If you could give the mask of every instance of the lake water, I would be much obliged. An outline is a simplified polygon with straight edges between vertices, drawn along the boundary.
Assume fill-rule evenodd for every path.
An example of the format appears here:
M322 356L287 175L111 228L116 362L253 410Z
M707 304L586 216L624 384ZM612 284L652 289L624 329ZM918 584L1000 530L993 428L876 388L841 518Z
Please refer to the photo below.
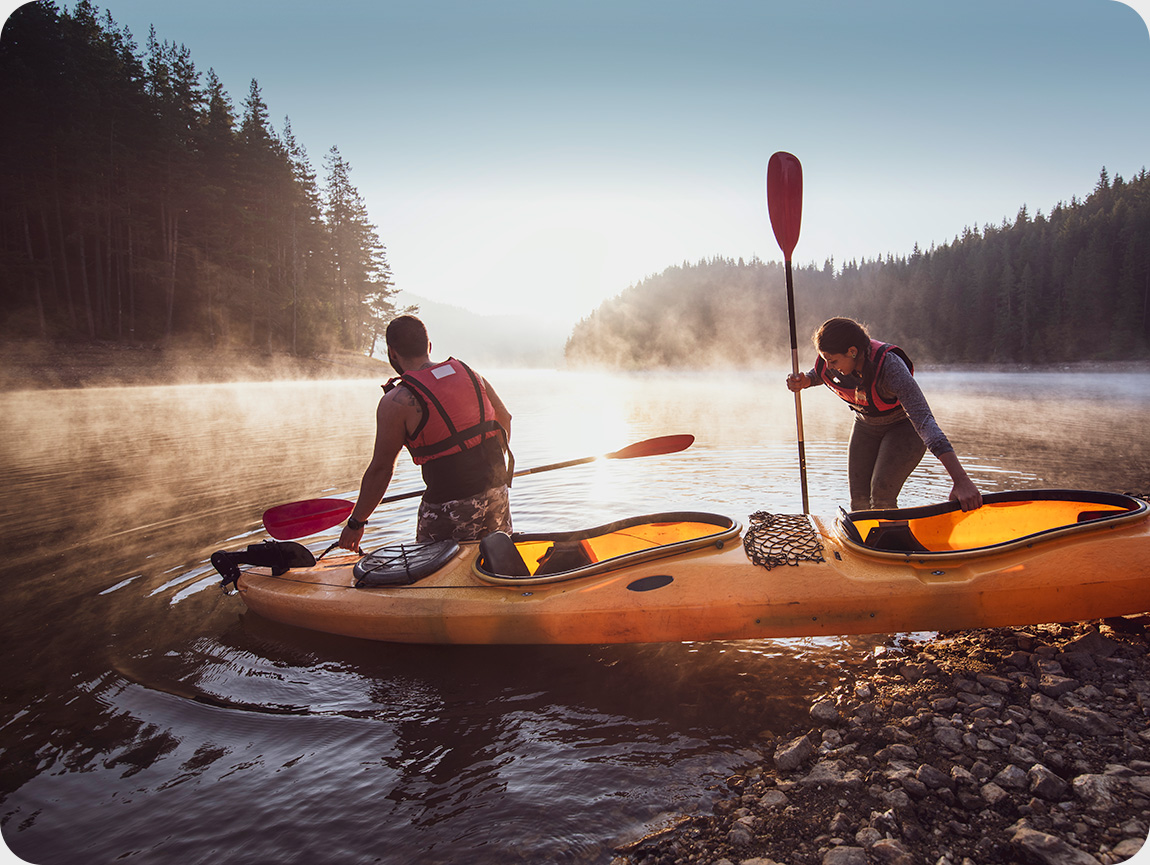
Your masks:
M765 738L803 719L809 699L894 636L606 647L422 647L370 643L288 628L249 615L236 595L222 595L208 556L264 538L259 514L270 505L317 496L353 497L371 448L378 382L345 381L0 393L0 458L7 486L1 507L8 555L0 574L6 616L0 737L0 825L10 849L30 862L266 865L272 861L468 863L550 862L608 863L615 848L675 814L709 808L716 784L761 752ZM660 434L692 433L697 443L676 455L578 467L520 478L511 493L515 526L522 531L583 528L639 513L694 508L745 518L754 511L801 512L792 398L779 372L617 375L483 370L514 413L513 445L520 469L605 452ZM984 491L1072 486L1135 493L1150 490L1150 373L986 373L925 371L918 378L969 472ZM828 392L807 390L803 398L811 511L828 515L847 502L845 451L851 413ZM363 546L414 535L414 499L379 509ZM945 500L949 478L929 454L903 491L901 505ZM419 488L417 470L402 456L391 492ZM338 536L334 530L305 540L318 551Z

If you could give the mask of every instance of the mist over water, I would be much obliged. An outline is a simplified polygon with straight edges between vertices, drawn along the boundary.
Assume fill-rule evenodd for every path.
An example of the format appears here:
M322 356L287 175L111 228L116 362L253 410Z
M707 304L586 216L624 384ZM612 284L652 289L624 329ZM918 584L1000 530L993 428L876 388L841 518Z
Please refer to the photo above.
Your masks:
M354 497L371 449L378 382L357 380L0 393L0 455L9 487L2 506L8 553L0 572L5 609L0 820L6 843L23 858L39 863L103 862L135 856L150 863L215 861L256 865L287 857L346 862L610 862L613 848L670 813L708 807L711 786L755 755L763 732L779 732L804 716L808 699L890 637L604 647L427 647L377 644L297 630L261 620L220 590L207 556L263 539L260 515L270 505L317 496ZM606 452L658 434L692 433L697 442L682 454L607 462L519 478L511 491L517 530L577 529L636 514L683 509L714 511L744 521L753 511L800 512L793 398L782 383L787 372L607 375L483 369L514 415L512 444L521 469ZM941 425L982 490L1076 487L1135 492L1150 490L1150 465L1142 441L1150 419L1150 375L1138 373L925 373L918 377ZM811 511L829 515L847 502L845 459L851 413L831 394L808 389L803 404ZM414 535L415 501L383 506L371 520L365 547ZM950 480L929 454L902 492L903 506L945 500ZM404 455L390 492L420 488L418 472ZM316 552L336 539L335 529L304 540Z

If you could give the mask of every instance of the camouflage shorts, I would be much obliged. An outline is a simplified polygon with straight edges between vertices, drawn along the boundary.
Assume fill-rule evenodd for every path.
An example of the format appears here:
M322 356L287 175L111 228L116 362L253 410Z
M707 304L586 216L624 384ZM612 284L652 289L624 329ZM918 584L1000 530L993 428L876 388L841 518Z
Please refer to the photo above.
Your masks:
M512 532L508 490L505 486L490 489L476 496L465 499L434 504L421 501L418 513L416 541L453 539L459 541L477 540L495 531Z

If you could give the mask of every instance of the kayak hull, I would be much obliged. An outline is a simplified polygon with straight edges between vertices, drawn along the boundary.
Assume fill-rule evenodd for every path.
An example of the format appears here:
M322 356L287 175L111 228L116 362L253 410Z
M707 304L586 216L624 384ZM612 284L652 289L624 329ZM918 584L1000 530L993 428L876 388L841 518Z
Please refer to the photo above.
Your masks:
M264 567L245 570L237 584L245 605L259 615L289 625L369 640L432 644L591 644L702 641L957 630L1103 618L1150 611L1150 526L1145 503L1136 500L1137 512L989 553L979 550L942 554L894 553L864 549L838 519L808 516L810 530L820 543L822 561L805 560L768 569L751 561L736 524L712 543L602 571L553 580L533 579L494 581L484 573L478 543L464 543L438 571L409 585L356 589L353 568L359 556L336 557L277 577Z

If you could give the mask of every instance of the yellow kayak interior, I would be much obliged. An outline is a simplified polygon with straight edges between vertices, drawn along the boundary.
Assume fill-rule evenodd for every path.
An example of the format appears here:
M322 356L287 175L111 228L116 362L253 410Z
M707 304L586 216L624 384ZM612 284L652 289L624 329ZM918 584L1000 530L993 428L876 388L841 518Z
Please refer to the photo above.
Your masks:
M741 525L729 517L701 512L670 512L636 517L577 532L508 535L504 533L495 533L482 539L473 569L476 575L487 583L520 584L554 582L604 572L640 562L671 556L713 545L720 549L727 540L739 537Z
M900 557L932 557L992 554L1066 534L1082 532L1142 518L1149 507L1146 502L1129 496L1113 493L1060 490L1042 490L987 494L981 508L964 513L954 501L925 507L884 511L862 511L840 514L838 525L844 541L851 548L871 555Z

